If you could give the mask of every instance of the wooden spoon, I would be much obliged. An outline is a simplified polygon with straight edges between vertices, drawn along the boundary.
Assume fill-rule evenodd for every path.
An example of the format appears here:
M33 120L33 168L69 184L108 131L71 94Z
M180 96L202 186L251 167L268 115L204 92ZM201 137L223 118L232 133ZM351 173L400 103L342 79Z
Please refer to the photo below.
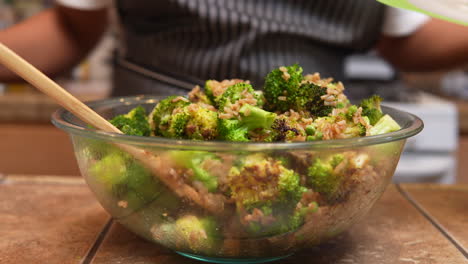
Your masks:
M50 97L57 103L72 113L86 123L106 132L122 133L119 129L114 126L60 86L40 71L0 42L0 63L23 78L25 80ZM182 179L176 173L165 161L149 152L133 146L123 144L115 143L115 145L127 152L142 163L146 167L166 185L178 195L182 198L187 198L200 206L213 213L218 214L222 213L224 204L223 199L217 195L197 192L194 188L184 183Z

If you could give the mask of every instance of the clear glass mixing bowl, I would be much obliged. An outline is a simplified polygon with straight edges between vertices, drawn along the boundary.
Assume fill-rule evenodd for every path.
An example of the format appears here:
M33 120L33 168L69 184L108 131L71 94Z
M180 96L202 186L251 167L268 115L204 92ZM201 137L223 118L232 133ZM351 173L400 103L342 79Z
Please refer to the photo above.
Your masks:
M418 134L423 128L423 122L414 115L384 106L383 111L391 115L403 128L399 131L375 136L347 139L293 143L246 143L180 140L156 137L142 137L95 131L63 108L53 114L52 120L55 125L69 133L82 175L100 203L114 219L141 237L172 249L180 254L196 259L221 263L255 263L275 260L289 255L305 247L315 245L338 234L363 217L380 197L391 180L407 138ZM246 161L260 157L269 161L269 169L246 172L259 181L242 183L243 178L237 179L247 193L261 196L271 182L278 180L268 174L279 162L288 169L299 174L301 183L306 183L307 168L317 159L326 160L338 153L347 159L346 168L335 169L334 173L343 179L338 196L328 201L319 198L310 190L302 196L300 205L277 207L271 212L259 210L253 212L238 206L228 198L230 190L222 187L232 174L231 168L240 160ZM109 119L116 115L125 113L140 104L150 112L161 97L140 96L102 100L87 104L103 117ZM220 191L212 193L187 180L196 168L184 169L180 164L198 164L186 159L195 159L205 155L215 156L217 162L202 165L207 172L216 175ZM162 176L172 176L203 198L201 203L214 203L219 209L210 211L186 198L182 198L158 179ZM120 149L119 145L129 145L143 149L158 159L160 168L157 173L152 173L137 160ZM300 221L292 216L302 206L307 209ZM173 160L178 156L179 162Z

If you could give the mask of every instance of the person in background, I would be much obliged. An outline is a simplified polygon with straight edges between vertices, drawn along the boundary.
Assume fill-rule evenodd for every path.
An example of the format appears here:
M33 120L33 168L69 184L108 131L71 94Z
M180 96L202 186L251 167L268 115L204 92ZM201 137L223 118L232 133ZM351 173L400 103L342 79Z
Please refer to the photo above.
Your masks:
M113 95L152 94L184 94L196 84L203 84L203 80L234 78L249 79L255 85L262 85L262 77L275 67L297 63L304 67L304 72L319 72L325 77L331 76L339 80L343 79L343 61L346 56L353 53L377 49L381 55L399 69L409 71L427 71L457 66L468 61L468 30L461 26L429 18L424 15L387 7L374 0L275 0L157 0L119 0L114 2L109 0L57 0L55 6L19 24L0 32L0 40L47 74L53 76L68 70L86 56L99 40L107 27L108 8L113 5L118 15L120 32L114 62L114 80ZM12 73L0 67L0 82L18 78Z

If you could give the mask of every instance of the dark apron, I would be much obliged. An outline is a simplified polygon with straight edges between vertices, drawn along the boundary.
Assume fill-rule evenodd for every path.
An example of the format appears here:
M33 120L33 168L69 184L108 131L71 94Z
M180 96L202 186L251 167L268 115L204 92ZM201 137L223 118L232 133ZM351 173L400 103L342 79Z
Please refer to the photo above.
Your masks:
M251 80L255 88L260 89L263 84L263 78L272 68L297 63L303 66L305 73L321 72L322 76L343 80L343 62L345 57L351 53L368 50L373 47L381 32L385 7L374 0L124 0L118 0L117 5L122 31L119 50L115 58L114 81L113 95L154 94L162 95L187 93L194 85L201 84L208 79L217 79L238 78Z

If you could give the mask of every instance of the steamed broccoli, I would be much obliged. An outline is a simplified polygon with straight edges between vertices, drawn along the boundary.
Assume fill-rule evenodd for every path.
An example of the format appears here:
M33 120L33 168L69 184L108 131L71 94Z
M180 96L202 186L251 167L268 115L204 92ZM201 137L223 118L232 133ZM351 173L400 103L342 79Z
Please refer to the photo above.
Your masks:
M207 168L214 165L222 163L221 159L217 156L213 154L207 152L197 151L172 151L170 155L175 164L180 167L191 170L193 172L193 176L190 180L194 181L198 181L202 183L209 192L213 192L217 190L218 186L218 177L210 172Z
M298 174L282 165L282 162L265 156L261 154L248 155L238 166L233 167L229 173L228 179L231 197L235 202L237 210L241 215L241 222L245 226L247 231L256 235L276 234L288 231L292 228L290 216L286 215L292 215L298 202L306 190L300 183L300 178Z
M241 84L242 85L236 88L242 87L246 88L249 90L249 85L251 89L251 87L248 83L248 81L246 81L238 79L234 79L230 80L224 80L220 82L219 82L215 80L210 80L206 81L204 90L207 97L210 101L212 105L214 105L220 109L219 106L219 101L222 100L221 98L228 88L237 84ZM245 90L246 89L242 89L242 90L238 92L239 94ZM251 92L254 90L253 89L249 91ZM257 94L259 93L255 92L253 93ZM248 86L244 87L244 85Z
M128 159L124 153L117 151L104 157L99 161L92 165L89 169L89 173L92 175L108 189L111 190L115 186L119 184L124 183L127 178L126 169L126 163Z
M276 114L271 112L266 111L258 107L253 106L248 104L243 105L239 111L240 115L240 121L242 126L246 127L250 130L259 129L267 129L271 127L276 117Z
M309 111L310 114L315 117L319 117L328 116L332 111L333 107L330 105L326 105L322 97L327 94L327 87L322 87L312 83L305 83L300 86L298 91L292 99L294 104L292 109L296 109L298 111Z
M366 126L360 123L356 124L352 123L348 123L348 125L344 131L343 134L343 138L351 138L356 137L365 136L366 134L367 129Z
M130 111L126 114L117 116L110 120L110 123L119 129L125 134L129 135L148 136L150 135L150 127L146 113L145 109L141 106L138 106Z
M89 173L108 190L113 194L115 198L123 202L123 204L119 204L120 207L133 209L137 209L154 199L159 195L161 186L158 180L145 168L127 154L117 150L112 152L94 164L89 169Z
M248 128L241 125L239 120L235 119L219 119L218 127L219 129L219 139L228 141L245 142L250 141L248 134Z
M353 138L358 137L365 136L367 132L367 126L361 123L355 123L351 120L344 118L345 115L338 115L336 116L332 116L322 117L315 119L313 123L309 127L308 135L306 139L308 141L325 140L336 139Z
M214 98L215 104L221 112L226 107L228 107L233 104L242 99L246 99L248 98L255 99L253 105L260 106L263 101L262 98L263 94L256 92L250 84L244 83L238 83L231 86L227 87L223 93L218 96Z
M269 136L264 140L269 142L282 141L290 142L299 140L307 135L303 123L302 116L294 117L283 114L278 116L275 120L271 127L271 132Z
M236 201L238 208L252 209L254 207L266 204L272 201L277 202L285 202L287 203L298 200L302 194L303 188L300 184L299 177L295 172L284 167L281 162L267 157L261 154L254 154L245 157L242 163L232 168L228 176L231 193L231 197ZM256 191L250 186L257 186Z
M185 107L182 112L186 113L190 116L185 126L185 133L186 137L190 139L201 140L211 140L216 138L218 134L218 113L215 109L209 108L204 104L192 104Z
M369 98L362 100L360 104L360 107L362 107L362 116L367 116L369 119L371 125L375 125L383 116L383 114L381 108L381 103L382 99L379 95L374 95Z
M161 135L165 137L176 138L184 138L200 140L210 140L216 138L217 132L218 115L216 109L209 105L202 103L190 103L185 97L177 96L170 96L157 104L151 115L153 122L155 135Z
M258 107L246 104L239 109L239 118L224 119L220 119L218 124L219 130L219 135L220 139L231 141L250 141L250 132L257 132L262 133L262 130L271 128L276 117L276 114L266 111Z
M291 100L288 100L288 98L295 97L297 93L303 79L302 73L303 71L302 67L296 64L289 66L285 67L281 67L273 70L266 76L263 91L267 102L266 106L265 106L267 110L274 111L285 112L291 109L296 109L291 107Z
M184 110L183 112L184 107L189 105L190 103L186 98L179 96L170 96L165 99L159 102L155 107L151 114L151 118L153 122L154 130L154 134L158 136L162 136L172 138L182 138L185 132L185 128L189 118L188 114Z
M208 97L204 91L199 88L201 87L197 85L197 86L190 91L188 95L188 99L193 103L199 103L208 105L212 105L214 103Z
M390 116L388 115L384 115L383 117L379 119L377 123L370 129L370 135L377 135L392 132L401 129L400 125Z
M216 90L215 87L221 84L218 81L214 80L207 80L205 83L204 91L208 99L211 103L212 104L214 104L214 100L216 92L214 91Z
M219 235L219 229L215 220L211 217L207 217L200 219L193 215L189 215L178 219L175 224L178 233L182 236L189 247L191 249L195 252L197 252L201 250L205 251L210 249L216 246L215 242L215 238Z
M209 216L201 217L190 215L185 215L172 222L166 222L162 224L156 224L151 228L152 236L163 244L172 248L177 248L189 251L198 254L207 254L215 252L219 249L221 238L221 230L219 225L215 218Z
M342 162L346 160L342 154L336 154L326 160L324 160L317 158L308 169L307 178L307 184L311 186L313 190L322 194L329 199L334 199L338 195L338 191L343 180L343 176L334 172L334 169Z
M268 102L267 109L273 111L285 112L291 110L299 112L307 112L314 117L320 117L327 116L331 113L334 106L344 107L348 102L342 91L342 85L335 84L326 82L321 82L315 83L304 79L302 75L302 68L296 64L291 66L278 68L269 73L265 80L264 95ZM328 95L329 90L332 94Z

